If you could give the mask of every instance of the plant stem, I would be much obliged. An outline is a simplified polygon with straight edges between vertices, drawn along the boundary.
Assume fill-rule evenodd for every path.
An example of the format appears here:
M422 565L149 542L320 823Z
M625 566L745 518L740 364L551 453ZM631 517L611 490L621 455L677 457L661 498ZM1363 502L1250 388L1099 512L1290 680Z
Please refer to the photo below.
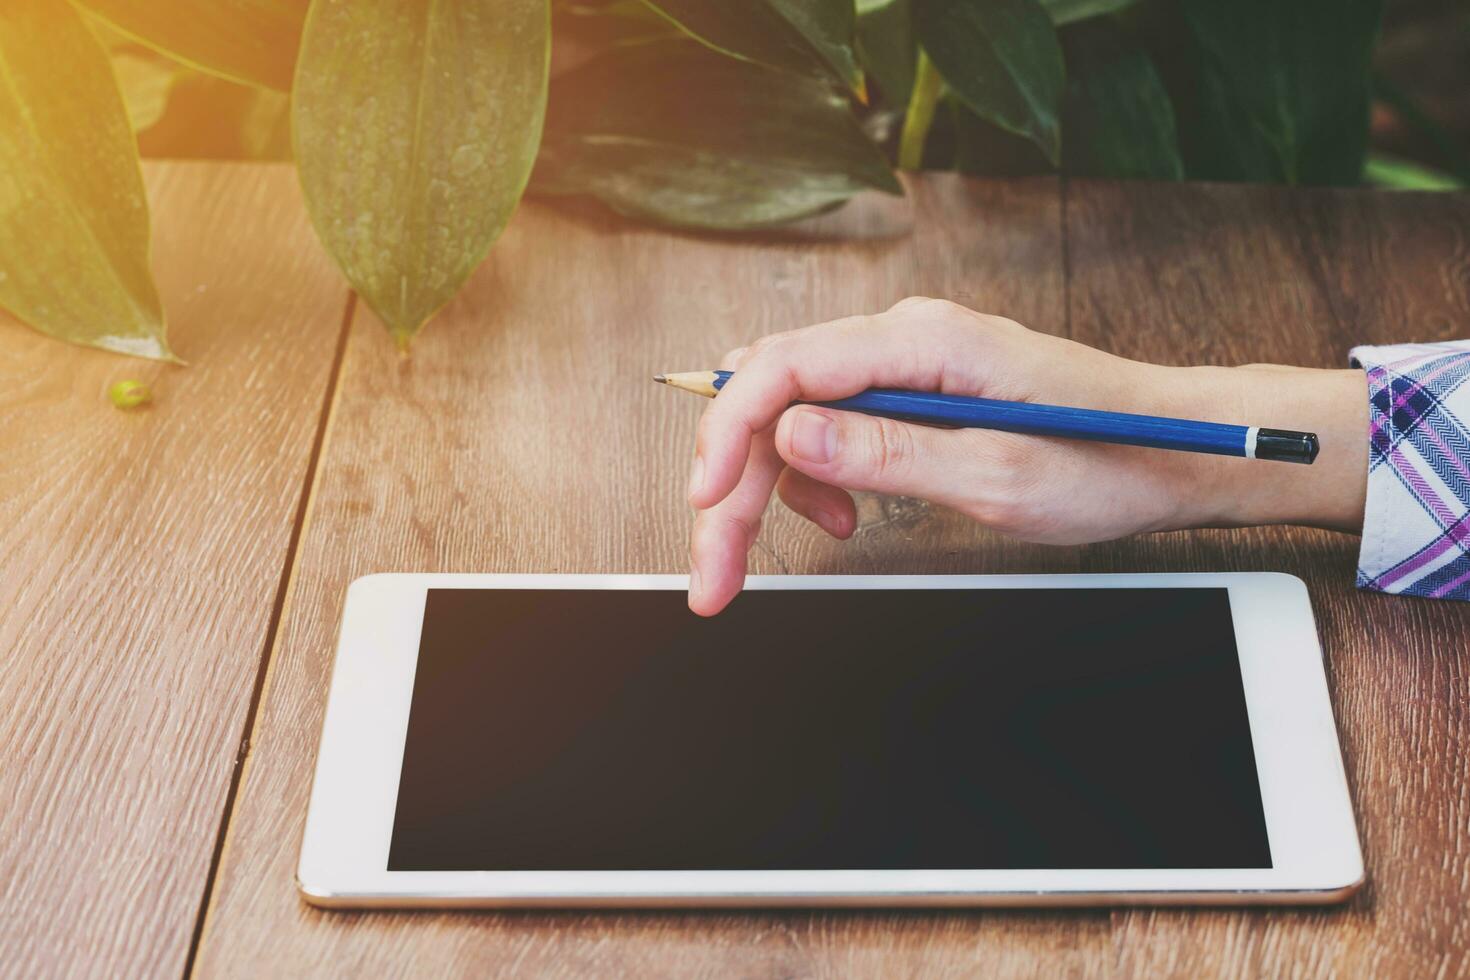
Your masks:
M936 109L944 84L942 79L925 52L921 48L918 58L914 82L900 138L898 157L898 167L903 170L915 171L922 168L924 146L935 115Z

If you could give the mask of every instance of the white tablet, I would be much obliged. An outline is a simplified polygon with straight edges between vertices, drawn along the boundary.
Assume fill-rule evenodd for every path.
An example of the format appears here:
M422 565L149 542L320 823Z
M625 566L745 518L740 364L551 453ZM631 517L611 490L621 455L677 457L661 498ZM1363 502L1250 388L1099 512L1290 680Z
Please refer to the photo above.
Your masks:
M726 612L706 621L686 611L684 576L387 575L360 578L349 589L298 873L306 900L329 906L972 905L1151 903L1305 903L1344 900L1362 881L1362 863L1308 595L1300 580L1280 574L891 577L755 576Z

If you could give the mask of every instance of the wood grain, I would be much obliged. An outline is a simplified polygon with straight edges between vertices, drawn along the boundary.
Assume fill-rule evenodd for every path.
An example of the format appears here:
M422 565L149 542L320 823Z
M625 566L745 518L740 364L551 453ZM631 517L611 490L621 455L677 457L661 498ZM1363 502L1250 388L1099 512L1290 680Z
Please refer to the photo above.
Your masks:
M0 973L17 976L168 976L182 972L192 940L333 365L348 293L310 236L291 171L283 167L156 164L145 172L155 218L154 264L176 349L192 366L165 366L61 344L0 315L0 611ZM108 402L107 385L127 377L149 381L156 395L152 406L126 414Z
M1083 936L1106 929L1106 913L971 917L898 914L330 914L305 906L294 893L293 879L342 597L352 578L377 571L677 572L686 569L684 479L699 403L650 382L655 371L708 366L724 351L767 332L887 306L913 292L947 295L1000 309L1044 329L1064 329L1059 197L1057 182L979 183L938 176L917 187L909 203L874 200L840 212L817 226L770 239L685 237L533 205L523 209L467 290L401 359L367 313L353 326L292 585L197 961L200 975L413 973L700 975L913 974L959 963L978 969L1024 934L1022 965L1041 952L1076 961ZM760 572L1073 570L1077 552L1009 543L919 501L869 499L862 506L863 529L847 546L831 542L787 514L774 512L753 563ZM591 397L571 398L563 378L592 379Z
M402 360L367 314L354 323L287 601L196 962L200 975L794 976L1459 975L1468 971L1467 643L1470 607L1359 594L1351 588L1354 541L1322 532L1279 530L1174 534L1082 549L1049 549L1008 542L918 501L864 499L856 540L837 545L776 511L754 558L757 571L926 572L1281 568L1308 579L1318 611L1369 863L1370 887L1346 909L1322 911L1093 910L1056 912L327 913L300 903L292 883L342 596L351 578L376 571L680 571L684 562L683 478L697 404L672 404L647 374L702 366L753 335L847 313L875 310L908 293L938 294L1124 353L1180 363L1269 359L1331 365L1355 342L1470 334L1467 199L1101 183L963 181L941 175L915 185L909 207L866 201L809 228L765 238L687 238L536 206L525 208L465 293ZM556 379L596 378L593 400L573 403Z
M1367 866L1366 890L1343 909L1290 912L1153 910L1115 912L1119 972L1129 975L1470 976L1470 611L1470 605L1365 594L1352 587L1358 539L1328 532L1277 528L1161 535L1086 548L1084 571L1280 570L1306 579L1317 615ZM1321 367L1342 367L1355 344L1470 338L1470 197L1187 185L1155 186L1098 182L1066 188L1070 328L1076 339L1130 356L1190 363L1241 363L1266 360Z

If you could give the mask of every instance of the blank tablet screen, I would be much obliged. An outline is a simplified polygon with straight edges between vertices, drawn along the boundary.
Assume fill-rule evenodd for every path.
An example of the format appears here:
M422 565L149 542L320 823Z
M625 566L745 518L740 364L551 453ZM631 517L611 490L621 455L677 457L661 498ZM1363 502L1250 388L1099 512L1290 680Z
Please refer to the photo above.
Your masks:
M947 869L1260 868L1272 865L1226 589L1157 589L748 591L713 620L693 616L678 591L430 589L427 596L388 870Z

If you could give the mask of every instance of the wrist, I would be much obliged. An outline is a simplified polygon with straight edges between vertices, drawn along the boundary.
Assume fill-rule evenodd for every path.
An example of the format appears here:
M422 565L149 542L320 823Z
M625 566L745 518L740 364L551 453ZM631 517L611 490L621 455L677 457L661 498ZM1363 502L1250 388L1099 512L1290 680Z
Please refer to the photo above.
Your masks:
M1165 386L1178 406L1173 413L1181 417L1317 433L1322 448L1316 461L1309 465L1197 455L1181 462L1179 484L1182 495L1180 526L1240 526L1270 524L1301 524L1354 532L1361 530L1366 486L1368 443L1368 410L1366 386L1360 370L1325 370L1265 365L1235 367L1165 368L1172 375Z

